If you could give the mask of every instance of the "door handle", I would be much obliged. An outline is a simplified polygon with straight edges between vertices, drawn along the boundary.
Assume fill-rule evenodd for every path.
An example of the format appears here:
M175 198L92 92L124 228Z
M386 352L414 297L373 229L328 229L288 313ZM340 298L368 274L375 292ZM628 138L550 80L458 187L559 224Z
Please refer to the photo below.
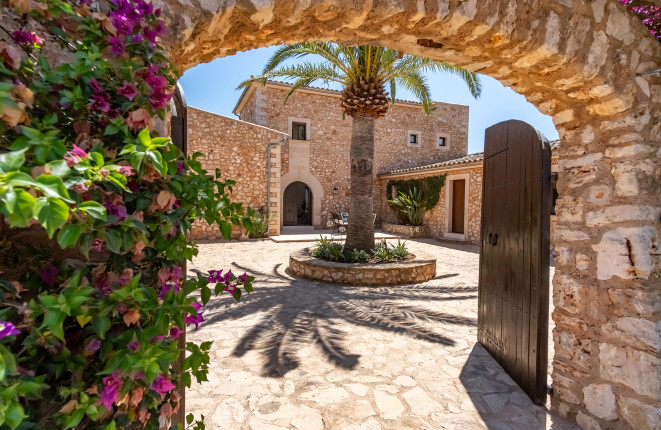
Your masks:
M497 245L498 234L494 232L492 240L492 245L495 246Z
M487 238L487 242L491 245L492 245L492 241L493 235L492 233L489 233Z

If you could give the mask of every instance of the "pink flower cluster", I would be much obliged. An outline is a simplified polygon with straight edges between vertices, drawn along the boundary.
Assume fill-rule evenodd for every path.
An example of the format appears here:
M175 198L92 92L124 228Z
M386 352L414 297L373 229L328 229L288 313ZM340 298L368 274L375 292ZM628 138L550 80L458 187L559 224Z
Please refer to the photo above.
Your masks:
M224 276L222 273L223 271L210 270L209 275L207 279L210 283L220 283L225 284L224 292L225 291L229 292L232 295L234 295L238 284L244 284L248 282L249 276L247 273L245 273L237 278L236 277L237 283L233 283L234 276L230 269Z
M143 0L111 0L115 7L109 14L109 19L115 29L115 33L108 38L109 47L113 54L119 56L125 53L126 45L130 43L139 44L146 42L151 49L155 46L157 38L167 31L163 20L158 20L154 23L148 23L146 17L160 17L160 9L154 9L153 5ZM159 75L159 67L156 63L138 73L150 88L149 101L152 110L165 109L172 96L168 91L169 83L165 77ZM123 86L118 90L119 94L131 100L137 95L137 87L125 81Z
M88 155L83 149L78 146L74 144L72 150L67 152L67 154L63 157L69 167L73 167L79 163L84 159L88 157Z
M181 266L174 266L170 267L164 267L158 270L158 278L161 289L159 293L159 299L163 299L168 292L174 289L175 293L178 293L180 288L181 282L182 277L183 279L183 272Z
M117 401L120 393L123 387L123 383L120 370L116 370L110 375L103 378L103 389L100 394L96 405L103 405L106 410L111 411L113 410L113 406ZM153 383L151 384L150 389L158 394L163 400L165 395L177 387L164 375L160 374L155 379ZM135 379L145 380L145 376L140 372L135 374ZM145 389L140 389L140 397L142 392Z
M195 329L197 329L199 324L200 323L205 321L202 315L204 313L199 310L202 308L202 305L196 302L192 302L191 305L195 310L196 314L187 313L184 318L186 325L195 324Z

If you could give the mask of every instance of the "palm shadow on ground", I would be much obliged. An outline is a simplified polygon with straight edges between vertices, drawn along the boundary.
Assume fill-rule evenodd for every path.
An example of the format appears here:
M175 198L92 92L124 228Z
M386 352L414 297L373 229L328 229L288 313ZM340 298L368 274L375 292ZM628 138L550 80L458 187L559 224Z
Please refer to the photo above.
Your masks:
M437 285L440 281L418 285L379 287L360 287L335 285L294 278L288 275L280 263L270 273L233 263L234 270L240 273L244 271L257 277L255 293L243 296L240 305L234 305L222 296L210 301L205 308L205 321L200 327L227 322L250 315L260 314L262 318L242 336L232 352L233 356L240 357L252 350L260 351L266 358L261 374L278 378L300 366L296 351L313 344L319 347L326 357L338 367L352 369L357 365L360 356L352 353L346 345L346 331L347 324L372 328L393 333L399 333L433 343L451 346L456 342L441 329L450 325L476 326L475 319L445 313L428 307L416 306L415 302L419 301L431 304L451 300L470 300L476 297L478 287ZM457 274L436 276L435 281L453 277Z

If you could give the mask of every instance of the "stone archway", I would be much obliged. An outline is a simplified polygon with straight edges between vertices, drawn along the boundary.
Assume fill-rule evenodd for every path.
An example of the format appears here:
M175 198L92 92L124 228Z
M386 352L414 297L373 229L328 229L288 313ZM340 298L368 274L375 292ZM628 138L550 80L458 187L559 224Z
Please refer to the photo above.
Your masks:
M306 170L302 171L296 170L292 170L281 177L281 186L283 198L284 198L284 190L291 184L295 182L302 182L311 190L312 196L312 226L321 226L321 203L324 195L322 186L316 177ZM281 225L284 225L284 216L281 216ZM284 201L282 206L284 211Z
M348 44L377 44L454 63L495 78L522 94L544 114L552 115L561 138L555 242L558 255L554 282L555 357L553 362L554 406L562 415L576 419L582 427L652 428L658 425L661 393L660 325L659 316L661 264L659 260L659 201L661 161L661 78L638 74L661 68L661 45L615 0L500 0L376 1L370 0L225 2L210 0L159 0L170 26L168 44L172 60L183 71L197 64L240 51L270 45L311 40L328 40Z

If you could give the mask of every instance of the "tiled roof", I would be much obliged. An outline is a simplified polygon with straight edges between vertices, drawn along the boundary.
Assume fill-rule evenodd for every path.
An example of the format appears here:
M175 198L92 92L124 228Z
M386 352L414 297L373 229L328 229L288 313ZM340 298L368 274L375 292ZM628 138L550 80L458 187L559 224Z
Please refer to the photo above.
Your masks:
M436 163L391 171L379 174L378 176L385 176L396 175L421 171L432 170L447 168L454 166L466 165L481 162L484 158L484 152L479 152ZM560 141L558 140L554 140L549 142L552 152L555 153L559 147ZM556 157L556 154L551 155Z
M379 176L385 176L419 171L430 170L458 165L470 164L483 161L484 156L484 152L479 152L452 159L451 159L436 163L403 169L399 169L380 174Z

